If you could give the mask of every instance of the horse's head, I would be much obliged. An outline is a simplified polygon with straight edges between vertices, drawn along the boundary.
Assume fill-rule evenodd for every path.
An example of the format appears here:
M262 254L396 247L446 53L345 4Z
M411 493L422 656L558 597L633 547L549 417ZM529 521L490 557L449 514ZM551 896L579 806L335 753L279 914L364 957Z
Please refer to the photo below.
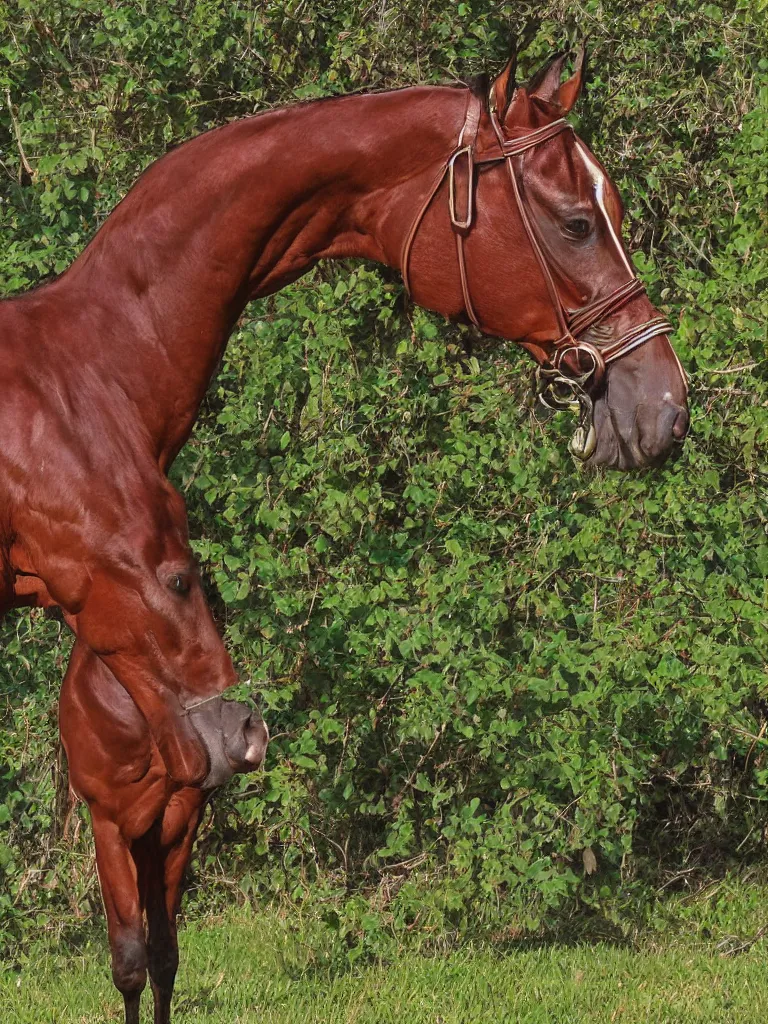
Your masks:
M153 605L156 614L153 630L163 654L172 663L184 685L185 692L178 694L185 709L184 716L203 742L208 758L208 771L202 783L203 788L210 789L222 784L233 774L253 771L263 765L269 733L260 713L237 701L224 700L217 694L237 681L233 666L219 634L204 595L199 576L191 560L184 503L176 491L167 484L163 494L167 518L161 536L154 535L161 546L154 554L157 559ZM156 516L161 502L159 494L155 500Z
M93 568L88 596L78 618L78 635L100 656L129 693L147 721L171 777L188 785L200 782L211 772L216 751L207 750L191 719L191 708L203 705L239 680L207 603L188 539L184 501L160 474L137 478L130 492L132 519L122 518L121 529L110 536L107 555Z
M209 607L188 538L186 514L183 498L164 480L162 494L156 493L153 503L153 521L143 524L142 562L155 571L142 580L147 624L175 681L181 681L183 688L177 692L182 704L188 706L234 685L238 679Z
M529 350L540 366L540 388L550 400L580 408L583 422L571 449L589 464L631 469L660 463L686 434L688 422L686 377L667 336L671 329L653 307L636 277L621 240L623 209L619 193L602 166L564 120L582 90L583 52L570 79L560 82L566 55L555 57L525 85L514 86L514 60L491 85L488 103L476 93L470 96L458 144L445 172L447 204L439 185L415 223L403 252L404 277L413 279L417 300L426 306L471 319L487 333L516 340ZM456 258L445 259L452 248Z

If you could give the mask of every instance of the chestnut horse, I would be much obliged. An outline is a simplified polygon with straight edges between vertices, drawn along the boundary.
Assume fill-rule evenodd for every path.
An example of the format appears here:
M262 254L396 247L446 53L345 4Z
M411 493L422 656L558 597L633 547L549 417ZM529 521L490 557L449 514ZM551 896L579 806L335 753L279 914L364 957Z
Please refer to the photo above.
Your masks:
M164 840L160 814L184 814L175 793L215 782L216 741L185 711L217 695L235 679L190 565L183 504L164 476L190 431L231 329L248 300L277 291L324 258L365 257L400 269L416 301L449 317L473 321L487 333L520 341L541 367L541 390L551 399L576 403L583 417L572 450L591 465L637 468L659 463L687 430L686 379L667 337L670 327L655 311L635 276L621 241L621 199L604 169L564 120L582 89L582 60L562 83L563 54L550 61L527 85L514 86L514 59L494 82L465 87L422 87L322 101L272 111L210 131L166 155L146 171L65 275L0 307L0 355L4 371L0 425L0 608L18 604L59 605L78 637L62 697L62 730L73 778L92 807L102 876L119 861L116 888L139 890L136 823L126 824L109 793L125 784L125 801L144 784L122 771L125 744L150 744L154 772L170 776L151 828ZM115 978L125 997L127 1021L136 1021L144 976L134 918L130 940L112 946ZM123 722L127 706L111 676L128 691L148 728L141 739ZM121 933L123 908L106 896L111 935ZM108 737L94 762L88 736ZM156 1004L156 1021L169 1019L165 995Z

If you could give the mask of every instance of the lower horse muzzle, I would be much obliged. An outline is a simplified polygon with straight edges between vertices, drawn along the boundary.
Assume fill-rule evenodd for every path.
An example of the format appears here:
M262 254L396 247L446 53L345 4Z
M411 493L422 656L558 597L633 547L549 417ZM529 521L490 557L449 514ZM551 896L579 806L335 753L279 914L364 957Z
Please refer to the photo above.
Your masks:
M201 785L201 789L210 790L223 784L235 774L248 773L261 767L265 758L269 737L269 731L259 711L253 709L243 702L227 700L217 696L187 708L185 714L189 716L205 747L209 758L209 772Z

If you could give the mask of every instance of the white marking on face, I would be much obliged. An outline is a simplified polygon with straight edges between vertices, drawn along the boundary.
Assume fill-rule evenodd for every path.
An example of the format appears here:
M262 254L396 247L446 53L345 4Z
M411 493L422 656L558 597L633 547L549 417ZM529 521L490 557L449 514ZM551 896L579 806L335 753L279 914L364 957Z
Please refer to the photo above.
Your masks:
M617 235L611 218L605 205L606 183L606 176L589 151L578 138L577 145L594 186L596 202L603 214L611 237L627 270L633 278L637 276L633 267L630 263L623 245ZM686 394L688 393L688 380L687 375L672 344L667 340L668 345L681 376ZM672 395L668 393L664 395L664 400L672 400Z
M688 378L687 374L682 365L673 345L672 345L667 338L669 347L675 360L678 369L684 386L686 397L689 391Z
M617 235L611 218L605 205L606 185L606 176L584 145L577 138L577 145L594 186L595 198L598 206L603 213L608 230L623 263L632 277L636 276L635 272L629 261L623 245Z

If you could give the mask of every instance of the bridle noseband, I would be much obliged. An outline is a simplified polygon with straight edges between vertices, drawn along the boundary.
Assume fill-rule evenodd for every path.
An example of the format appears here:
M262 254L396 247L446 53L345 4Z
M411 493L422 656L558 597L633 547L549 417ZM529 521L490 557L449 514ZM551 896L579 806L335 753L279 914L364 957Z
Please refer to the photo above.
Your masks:
M545 282L558 326L558 338L551 340L552 352L548 364L537 368L537 391L544 404L578 408L581 414L580 426L571 443L572 452L584 460L592 454L596 441L592 418L592 402L586 389L599 383L608 365L657 336L671 333L673 328L665 318L658 316L631 328L613 342L598 345L581 339L588 330L614 314L645 291L643 284L635 275L609 294L573 311L563 305L536 226L525 204L521 189L525 154L533 148L544 144L564 131L572 131L571 125L563 118L513 138L505 138L494 110L489 113L496 138L492 147L478 154L476 147L482 109L481 97L470 92L465 120L456 147L443 166L419 211L404 242L401 270L406 290L411 293L410 258L415 238L428 209L447 175L449 184L449 213L455 239L464 308L468 318L479 330L483 329L470 296L463 242L474 221L474 189L475 167L505 161L519 214ZM568 372L563 360L570 353L587 356L591 364L585 373L575 374ZM466 160L466 197L461 211L458 197L457 170ZM565 387L571 396L564 400L557 392L556 386Z

